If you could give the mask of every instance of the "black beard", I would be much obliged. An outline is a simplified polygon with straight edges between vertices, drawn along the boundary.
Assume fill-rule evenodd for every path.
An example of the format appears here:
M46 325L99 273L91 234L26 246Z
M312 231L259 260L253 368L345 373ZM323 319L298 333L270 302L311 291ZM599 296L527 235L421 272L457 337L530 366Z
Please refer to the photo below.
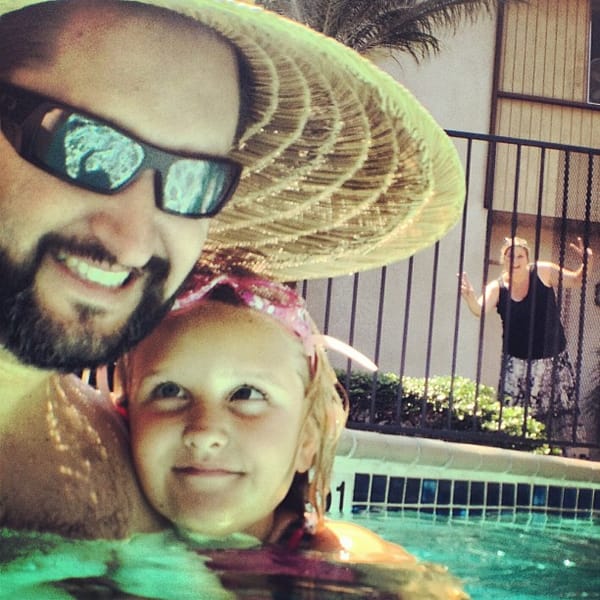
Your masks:
M72 241L50 234L40 240L36 255L28 264L15 265L8 257L6 251L0 249L0 338L4 346L22 362L43 368L71 371L107 364L129 349L149 333L168 312L174 299L164 300L164 285L169 269L168 261L153 257L143 269L147 281L141 301L127 322L118 331L102 336L95 333L93 323L94 311L86 306L77 307L79 314L79 327L74 331L45 314L38 304L33 291L35 275L44 256L49 253L55 255L58 249L109 262L117 262L101 246Z

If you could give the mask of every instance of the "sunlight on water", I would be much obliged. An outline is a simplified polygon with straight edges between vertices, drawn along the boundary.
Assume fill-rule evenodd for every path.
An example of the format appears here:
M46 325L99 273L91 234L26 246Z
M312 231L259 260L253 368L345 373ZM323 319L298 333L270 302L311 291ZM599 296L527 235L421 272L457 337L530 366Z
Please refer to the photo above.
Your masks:
M108 598L180 600L262 599L266 598L331 600L349 598L416 600L456 599L463 597L448 590L460 590L453 575L457 576L473 600L539 600L600 599L600 527L591 524L547 519L544 523L450 520L397 513L393 514L338 515L368 527L388 539L401 544L423 561L416 567L400 568L396 565L351 565L327 555L313 552L293 553L281 549L256 547L253 538L237 536L221 542L218 549L213 540L184 541L171 532L137 536L127 541L75 541L49 535L19 533L7 530L0 532L0 599L28 600L104 599Z
M281 549L252 547L252 539L241 536L222 542L223 549L216 549L214 541L193 545L177 538L173 533L141 535L124 542L92 541L70 541L55 536L18 533L4 530L0 542L0 599L64 600L69 598L92 599L117 598L121 599L140 598L171 600L200 600L284 598L329 600L347 598L360 598L416 600L427 598L434 600L458 599L466 597L455 580L440 566L423 564L402 568L383 565L350 565L325 554L312 552L292 553Z

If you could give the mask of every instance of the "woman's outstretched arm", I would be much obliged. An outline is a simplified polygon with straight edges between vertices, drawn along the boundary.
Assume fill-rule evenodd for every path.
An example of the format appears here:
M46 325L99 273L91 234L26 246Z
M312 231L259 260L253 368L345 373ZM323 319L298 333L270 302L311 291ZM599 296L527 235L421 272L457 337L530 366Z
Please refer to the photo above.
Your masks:
M497 305L499 296L499 285L497 280L493 280L486 285L484 293L478 297L466 273L464 271L461 276L461 295L464 298L471 313L478 317L484 312L488 312Z
M578 254L581 260L581 266L576 270L570 270L548 261L538 261L537 266L537 271L540 278L545 284L557 288L560 282L564 288L576 288L581 287L583 278L584 264L584 255L587 254L587 268L589 273L592 268L593 260L593 253L590 247L585 248L581 237L577 237L577 244L570 243L569 247Z

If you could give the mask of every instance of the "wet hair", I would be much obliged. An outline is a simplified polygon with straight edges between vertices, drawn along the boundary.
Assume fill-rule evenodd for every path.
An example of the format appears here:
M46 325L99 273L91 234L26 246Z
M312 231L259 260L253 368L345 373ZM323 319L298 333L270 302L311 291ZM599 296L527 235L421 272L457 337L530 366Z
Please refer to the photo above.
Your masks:
M26 67L41 67L52 64L59 51L59 38L70 17L82 6L117 7L125 14L137 15L141 11L146 14L161 16L173 22L179 21L196 25L200 29L212 32L215 36L223 41L233 50L237 60L238 76L240 91L240 108L234 142L238 142L251 121L254 93L254 80L250 64L240 49L219 33L195 20L165 8L140 3L121 0L57 0L50 2L44 2L7 13L0 17L0 79L7 79L16 69Z
M292 497L302 495L303 503L308 503L321 521L326 511L332 472L339 436L347 421L349 401L345 390L339 382L323 347L316 347L316 368L305 393L305 398L308 404L305 426L313 427L318 436L318 443L313 465L309 474L297 475L288 493ZM287 496L281 504L286 507ZM297 512L300 507L292 507Z

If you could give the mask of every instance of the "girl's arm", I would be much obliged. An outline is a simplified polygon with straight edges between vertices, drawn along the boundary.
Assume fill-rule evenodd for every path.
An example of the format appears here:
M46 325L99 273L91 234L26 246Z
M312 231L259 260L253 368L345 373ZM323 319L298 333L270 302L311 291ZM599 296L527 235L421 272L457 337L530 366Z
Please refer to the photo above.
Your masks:
M570 248L574 250L579 256L581 260L581 266L575 271L567 269L551 262L543 261L538 261L537 266L537 271L540 278L547 286L558 287L562 280L562 286L566 288L576 288L581 287L583 276L584 263L583 265L584 254L587 254L587 266L588 272L591 270L593 262L593 253L590 247L585 248L581 237L577 237L577 244L570 243Z
M466 273L467 272L463 272L461 278L461 295L465 300L470 311L477 317L481 316L484 307L486 313L497 305L499 297L499 285L497 280L493 280L487 284L483 294L477 297L474 289Z

